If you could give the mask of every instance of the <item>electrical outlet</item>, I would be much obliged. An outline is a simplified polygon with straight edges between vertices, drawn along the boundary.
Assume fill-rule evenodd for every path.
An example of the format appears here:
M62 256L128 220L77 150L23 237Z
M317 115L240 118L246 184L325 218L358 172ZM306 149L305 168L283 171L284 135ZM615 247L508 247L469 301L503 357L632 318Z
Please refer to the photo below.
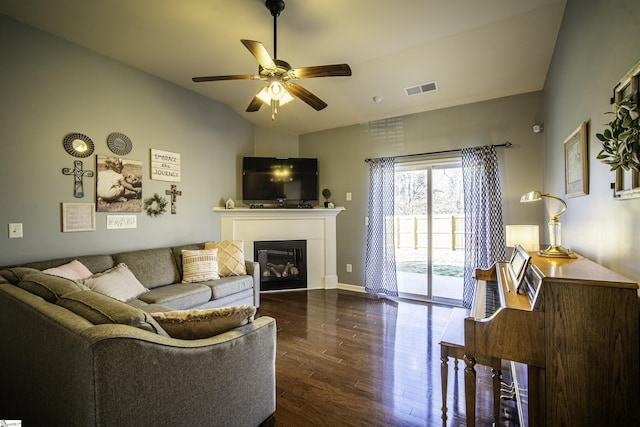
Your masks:
M9 223L9 238L22 238L23 236L23 224L21 223Z
M351 201L352 199L352 194L351 192L347 192L346 195L346 201Z
M352 271L352 264L346 264L346 272L351 273Z

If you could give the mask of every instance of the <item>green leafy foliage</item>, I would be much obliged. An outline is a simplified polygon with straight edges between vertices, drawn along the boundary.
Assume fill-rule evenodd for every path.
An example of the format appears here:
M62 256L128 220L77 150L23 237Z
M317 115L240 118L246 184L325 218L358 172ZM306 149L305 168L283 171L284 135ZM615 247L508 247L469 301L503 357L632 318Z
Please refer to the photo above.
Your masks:
M640 172L640 126L638 104L633 99L624 101L617 105L617 109L616 113L608 113L616 116L608 125L609 127L602 133L596 133L596 137L602 142L602 149L597 156L597 159L610 166L612 171L621 168L628 170L632 169Z

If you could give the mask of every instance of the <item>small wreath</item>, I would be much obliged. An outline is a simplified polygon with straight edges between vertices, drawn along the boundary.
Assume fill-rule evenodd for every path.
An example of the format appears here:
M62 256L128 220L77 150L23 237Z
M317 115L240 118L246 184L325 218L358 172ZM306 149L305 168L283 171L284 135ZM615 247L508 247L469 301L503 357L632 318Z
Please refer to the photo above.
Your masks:
M143 208L150 217L156 217L165 213L166 211L167 200L163 197L159 196L156 192L153 196L144 200Z

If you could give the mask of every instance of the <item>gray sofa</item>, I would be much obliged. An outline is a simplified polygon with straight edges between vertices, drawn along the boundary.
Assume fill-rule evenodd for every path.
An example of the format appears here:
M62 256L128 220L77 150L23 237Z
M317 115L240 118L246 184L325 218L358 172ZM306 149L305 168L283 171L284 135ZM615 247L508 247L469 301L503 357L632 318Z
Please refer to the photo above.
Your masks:
M253 322L205 339L185 340L168 337L148 313L158 311L259 304L259 281L254 278L255 264L247 262L247 275L194 284L181 283L180 249L202 249L203 243L169 248L160 248L105 255L82 256L25 264L21 267L0 270L0 419L23 419L27 425L102 426L214 425L219 426L257 426L275 413L275 364L276 330L275 320L265 316L256 318ZM35 271L63 264L76 258L93 272L101 272L123 261L149 291L126 303L118 301L84 288L75 282ZM69 301L91 301L91 316L68 308Z

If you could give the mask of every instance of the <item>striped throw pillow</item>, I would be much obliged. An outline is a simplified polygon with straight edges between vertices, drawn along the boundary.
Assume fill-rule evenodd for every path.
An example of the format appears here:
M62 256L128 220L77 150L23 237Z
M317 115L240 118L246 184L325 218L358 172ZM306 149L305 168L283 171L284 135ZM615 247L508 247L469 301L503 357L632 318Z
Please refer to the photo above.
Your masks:
M182 283L188 283L219 279L217 255L217 249L208 249L203 250L182 250L183 276Z

